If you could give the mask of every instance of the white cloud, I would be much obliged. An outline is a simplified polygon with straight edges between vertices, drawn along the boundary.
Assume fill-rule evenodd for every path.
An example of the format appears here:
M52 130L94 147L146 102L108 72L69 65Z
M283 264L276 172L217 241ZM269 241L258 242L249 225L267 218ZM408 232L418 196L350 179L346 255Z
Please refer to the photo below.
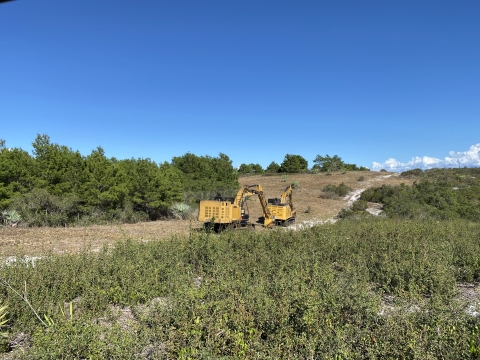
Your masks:
M405 163L400 162L393 158L390 158L383 163L375 162L372 163L371 170L376 171L383 169L394 172L404 171L410 169L419 168L423 170L433 168L460 167L480 167L480 143L473 145L466 151L460 152L449 151L449 156L444 158L443 160L427 156L412 158L409 162Z

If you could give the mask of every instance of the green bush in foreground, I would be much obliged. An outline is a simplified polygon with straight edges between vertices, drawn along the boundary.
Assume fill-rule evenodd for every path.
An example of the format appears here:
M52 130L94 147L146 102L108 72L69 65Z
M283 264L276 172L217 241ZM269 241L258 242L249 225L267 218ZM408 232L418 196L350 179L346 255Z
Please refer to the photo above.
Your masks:
M28 332L34 339L24 358L89 358L93 359L166 358L198 359L203 358L297 358L358 359L413 358L479 359L479 318L467 314L468 303L460 297L456 286L457 282L471 282L480 280L480 225L466 222L402 221L386 219L366 219L362 221L342 221L301 231L225 232L219 235L193 232L187 237L174 237L169 241L152 241L148 243L119 242L111 249L104 248L100 253L83 252L77 255L55 255L39 260L33 268L20 261L0 269L0 277L18 290L27 285L29 300L41 316L47 315L54 323L44 327L23 301L5 287L0 287L0 303L9 306L10 333ZM74 303L71 317L66 315L65 304Z

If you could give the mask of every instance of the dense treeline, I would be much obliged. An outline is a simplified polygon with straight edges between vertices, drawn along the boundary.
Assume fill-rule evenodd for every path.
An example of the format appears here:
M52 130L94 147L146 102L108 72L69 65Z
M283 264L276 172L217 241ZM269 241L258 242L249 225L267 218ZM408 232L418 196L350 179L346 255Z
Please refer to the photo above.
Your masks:
M47 135L38 135L33 144L33 155L19 148L7 149L3 140L0 146L0 208L3 221L16 217L22 219L27 225L36 226L46 225L55 226L62 226L73 223L93 223L113 221L131 222L150 219L157 219L167 215L171 204L184 201L186 192L193 193L192 197L201 196L200 192L227 192L238 187L237 175L228 156L222 154L217 158L197 156L190 154L174 158L171 163L158 164L149 159L131 159L121 160L106 157L103 149L99 147L86 156L65 146L52 143Z
M462 168L460 169L433 169L424 171L417 169L406 171L400 176L417 179L411 187L406 185L392 186L384 185L380 187L371 188L362 193L360 200L379 203L383 204L384 211L387 216L413 219L432 218L439 220L454 219L461 218L473 221L480 221L480 168Z

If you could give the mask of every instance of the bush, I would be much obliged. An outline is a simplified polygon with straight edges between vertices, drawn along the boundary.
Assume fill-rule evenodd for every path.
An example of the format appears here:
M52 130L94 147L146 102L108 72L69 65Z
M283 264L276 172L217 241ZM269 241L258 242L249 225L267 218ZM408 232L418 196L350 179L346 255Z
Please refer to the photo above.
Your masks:
M0 222L2 222L4 226L17 226L17 225L22 219L19 213L15 210L5 210L1 212L0 213Z
M50 194L46 189L34 189L34 190L16 198L12 201L12 206L27 226L65 226L74 222L79 218L81 211L79 206L79 202L77 197L73 195L63 196L63 197Z
M352 189L348 186L346 185L342 182L342 183L338 185L330 184L322 188L322 191L325 193L320 196L321 198L330 199L338 199L339 197L343 197L347 195Z
M357 181L362 182L366 180L364 176L360 176L357 180Z
M351 209L354 211L365 211L368 207L368 203L364 200L357 200L352 204Z
M403 184L396 186L384 186L368 189L361 194L360 199L383 204L384 211L387 216L414 219L432 218L439 220L462 218L474 221L480 221L480 209L478 205L480 201L480 180L475 176L458 177L458 171L463 169L443 169L439 171L430 171L424 172L414 171L413 174L420 174L421 179L410 186ZM412 172L406 175L411 176Z
M176 203L171 206L170 211L173 217L177 219L184 220L190 218L192 214L192 208L190 205L183 203Z
M12 352L0 357L12 358L16 355L28 359L77 358L107 359L160 358L306 359L310 358L347 359L437 359L476 359L475 349L479 348L478 319L466 313L469 305L457 290L456 282L471 282L480 280L479 243L480 225L460 220L445 222L367 218L361 221L351 220L317 226L302 231L226 232L219 235L199 232L166 240L143 242L121 241L96 253L86 251L79 254L50 255L38 261L34 268L18 263L0 269L0 278L9 280L13 288L22 289L28 284L28 299L39 313L53 319L54 325L43 326L16 294L0 286L0 303L9 305L9 333L25 333L33 338L33 345L22 354ZM74 300L73 318L65 318L64 303Z
M406 177L416 177L422 175L423 171L421 169L417 168L416 169L405 171L400 174L401 176Z

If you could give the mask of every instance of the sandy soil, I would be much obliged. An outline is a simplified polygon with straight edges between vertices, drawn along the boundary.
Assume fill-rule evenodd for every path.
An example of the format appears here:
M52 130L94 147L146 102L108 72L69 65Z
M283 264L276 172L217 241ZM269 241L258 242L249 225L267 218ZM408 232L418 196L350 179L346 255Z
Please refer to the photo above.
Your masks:
M24 254L31 256L39 256L51 253L77 252L85 247L95 251L106 245L110 245L119 240L128 238L139 241L148 241L154 239L166 239L175 234L183 235L201 228L202 224L195 220L165 220L134 224L109 225L82 227L52 228L0 228L0 258ZM288 175L286 180L281 176L260 176L242 177L239 181L241 185L247 185L258 184L262 185L266 197L279 197L290 182L298 181L300 187L294 190L293 197L294 205L297 209L297 224L313 224L326 221L333 218L341 209L351 204L365 188L384 184L397 185L403 182L409 185L412 181L391 173L363 172L350 172L345 174L335 173L331 175L319 174L300 174ZM324 185L333 184L337 185L342 182L351 187L354 191L343 199L335 200L318 198ZM252 222L263 215L258 198L252 196L247 203ZM358 181L360 176L364 177L365 181ZM306 212L309 207L310 211Z

